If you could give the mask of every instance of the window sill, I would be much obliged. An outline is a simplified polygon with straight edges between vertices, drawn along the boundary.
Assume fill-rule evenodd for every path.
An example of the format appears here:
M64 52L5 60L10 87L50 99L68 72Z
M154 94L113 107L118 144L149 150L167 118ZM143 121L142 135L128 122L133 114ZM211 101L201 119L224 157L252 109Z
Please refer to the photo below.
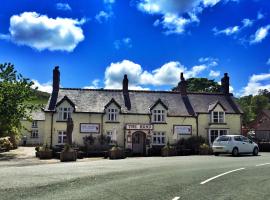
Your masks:
M67 122L67 120L56 120L56 122Z
M107 121L104 123L121 123L118 121Z
M167 124L167 122L151 122L151 124Z
M216 123L218 122L214 123L216 122L212 122L208 124L211 125L227 125L227 123Z

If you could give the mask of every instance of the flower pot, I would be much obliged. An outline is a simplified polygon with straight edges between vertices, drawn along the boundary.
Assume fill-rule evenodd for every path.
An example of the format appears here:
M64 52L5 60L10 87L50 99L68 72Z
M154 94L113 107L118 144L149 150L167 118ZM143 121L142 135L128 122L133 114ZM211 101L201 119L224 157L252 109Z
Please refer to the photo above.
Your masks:
M175 149L170 147L171 148L165 147L163 148L162 148L161 152L161 156L165 157L170 156L175 156L177 153Z
M38 159L39 155L39 151L36 151L35 154L35 155Z
M109 158L112 159L121 159L125 158L125 154L124 150L118 147L113 147L109 152Z
M42 151L39 151L39 158L42 159L52 159L52 150L46 150Z
M60 161L63 162L72 161L76 161L77 159L77 152L75 151L62 151L60 154Z

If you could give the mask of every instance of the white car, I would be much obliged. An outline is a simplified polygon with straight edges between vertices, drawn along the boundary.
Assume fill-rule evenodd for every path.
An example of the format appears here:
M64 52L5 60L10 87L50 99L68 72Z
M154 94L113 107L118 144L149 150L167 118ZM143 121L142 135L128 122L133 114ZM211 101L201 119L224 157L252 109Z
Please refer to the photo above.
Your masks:
M221 136L216 138L213 143L212 148L215 155L217 156L222 153L228 153L234 155L232 156L237 156L240 154L248 154L250 153L254 155L255 156L257 156L259 152L259 148L257 144L251 140L243 136L239 135L223 135Z

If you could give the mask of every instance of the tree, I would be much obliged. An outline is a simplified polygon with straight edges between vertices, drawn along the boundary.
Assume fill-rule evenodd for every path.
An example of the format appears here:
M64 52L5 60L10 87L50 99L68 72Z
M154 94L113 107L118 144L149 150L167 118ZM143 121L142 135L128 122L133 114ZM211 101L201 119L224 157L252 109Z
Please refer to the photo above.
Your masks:
M251 95L247 96L241 97L240 98L236 100L238 104L239 104L243 111L244 112L243 117L243 124L246 125L250 122L255 119L256 115L255 114L251 108L251 102L253 98L253 96Z
M251 108L253 112L253 113L257 114L261 112L262 110L270 108L269 107L269 99L266 97L262 95L257 95L253 97L251 101Z
M190 78L186 80L187 82L187 91L190 92L219 92L221 87L216 81L207 79L208 78ZM174 91L176 88L175 86L172 90Z
M38 106L31 103L31 101L35 99L35 92L37 89L36 87L33 91L32 87L34 83L17 72L12 64L8 63L9 64L0 64L0 137L5 136L9 136L13 137L18 134L21 127L21 119L26 118L24 119L32 120L30 115L33 110L38 108Z

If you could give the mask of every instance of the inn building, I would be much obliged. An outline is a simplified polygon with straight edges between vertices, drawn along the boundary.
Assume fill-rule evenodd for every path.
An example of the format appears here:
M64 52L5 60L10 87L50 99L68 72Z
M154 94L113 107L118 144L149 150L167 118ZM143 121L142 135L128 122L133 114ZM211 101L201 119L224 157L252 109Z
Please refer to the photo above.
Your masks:
M206 137L211 144L216 137L227 134L241 134L241 120L243 112L229 91L229 78L227 72L222 79L222 91L218 93L192 92L187 91L187 84L182 72L180 81L175 91L149 91L129 90L128 85L128 78L126 74L123 79L122 89L92 89L70 88L60 88L60 76L59 67L55 67L53 71L53 90L48 103L44 109L45 117L43 133L43 142L52 146L64 144L66 139L66 122L69 117L73 118L74 126L72 137L72 141L79 145L83 145L83 138L88 135L96 136L103 134L116 141L118 145L135 153L147 155L148 149L155 146L159 147L165 145L168 141L171 145L181 138L186 138L193 135Z

